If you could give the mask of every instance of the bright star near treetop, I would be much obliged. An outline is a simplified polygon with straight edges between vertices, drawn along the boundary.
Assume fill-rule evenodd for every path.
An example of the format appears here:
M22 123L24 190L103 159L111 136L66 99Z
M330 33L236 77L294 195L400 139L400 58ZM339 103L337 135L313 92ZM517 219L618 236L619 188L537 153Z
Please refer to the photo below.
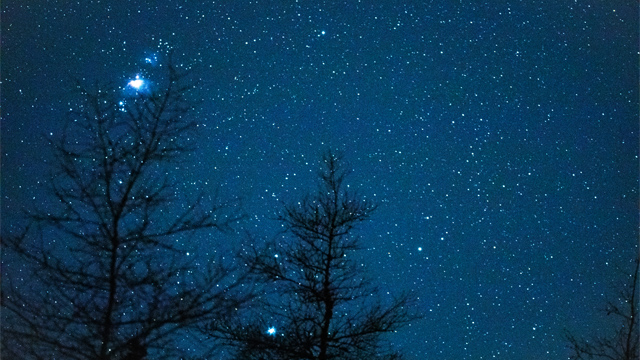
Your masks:
M139 76L136 76L136 79L134 80L129 81L128 86L129 86L137 90L139 90L145 83L145 81L144 80L139 78Z

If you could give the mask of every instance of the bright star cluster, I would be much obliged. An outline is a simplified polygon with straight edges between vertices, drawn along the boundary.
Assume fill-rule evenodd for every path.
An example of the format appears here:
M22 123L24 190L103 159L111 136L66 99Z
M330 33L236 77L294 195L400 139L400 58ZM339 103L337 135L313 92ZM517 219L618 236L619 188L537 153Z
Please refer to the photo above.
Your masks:
M138 90L142 89L145 85L145 81L144 80L139 78L139 76L136 76L136 78L128 82L128 86L129 86L137 90Z

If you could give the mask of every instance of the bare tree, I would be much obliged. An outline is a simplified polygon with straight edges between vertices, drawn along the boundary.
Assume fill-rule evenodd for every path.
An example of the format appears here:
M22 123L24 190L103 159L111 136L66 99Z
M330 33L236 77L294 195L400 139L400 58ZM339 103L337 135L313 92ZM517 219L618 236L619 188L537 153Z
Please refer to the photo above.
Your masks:
M191 107L186 95L189 89L182 72L169 63L165 85L158 91L140 91L127 95L116 89L81 90L81 99L69 117L61 137L50 141L54 158L51 177L48 183L49 201L37 204L28 214L29 224L23 232L10 234L2 239L5 246L2 305L3 358L21 359L144 359L153 354L168 354L179 345L181 332L191 327L226 315L247 298L232 267L189 251L189 240L197 235L207 239L213 230L224 230L239 219L238 212L205 194L191 197L180 191L179 174L171 173L171 167L192 149L191 139L198 125L187 116Z
M413 318L408 309L408 297L404 296L383 300L377 290L362 275L353 253L360 248L360 239L355 235L356 225L368 219L377 206L349 190L343 182L347 173L342 169L339 157L329 151L323 158L323 168L320 174L320 186L317 192L301 201L286 206L279 220L287 230L280 241L269 244L266 249L252 253L247 262L253 265L253 271L267 293L240 322L227 321L211 323L208 329L210 334L237 350L235 354L238 359L378 359L393 359L401 357L383 339L383 334L395 331Z
M639 298L639 294L638 277L639 273L640 259L636 259L635 264L635 270L630 278L630 282L622 289L618 295L618 299L609 301L604 309L607 315L613 315L617 317L620 322L616 331L610 335L606 336L596 336L589 339L581 339L568 332L566 335L568 341L573 352L571 359L599 359L622 360L640 360L640 340L638 302Z

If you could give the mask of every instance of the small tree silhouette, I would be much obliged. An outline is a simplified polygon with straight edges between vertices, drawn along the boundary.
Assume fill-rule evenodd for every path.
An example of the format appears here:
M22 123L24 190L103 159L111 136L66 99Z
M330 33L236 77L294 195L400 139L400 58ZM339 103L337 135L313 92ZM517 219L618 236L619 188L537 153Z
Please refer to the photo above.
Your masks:
M354 233L357 225L368 219L377 206L350 191L343 183L347 173L342 169L339 157L329 151L323 156L319 190L301 201L287 205L279 218L289 237L269 244L266 248L252 254L246 262L252 264L255 277L264 284L265 291L269 292L247 317L238 322L230 321L212 323L208 328L210 334L237 350L236 359L359 359L373 358L395 359L401 356L383 342L383 335L407 324L413 318L409 313L407 296L382 301L378 292L362 275L351 255L360 248L360 240Z
M169 62L165 87L158 91L138 92L122 99L122 90L102 89L92 92L81 89L81 100L71 114L61 137L50 141L54 159L48 190L51 197L43 203L35 204L28 214L29 224L23 232L10 234L3 239L6 261L17 259L3 274L2 318L3 357L17 359L143 359L148 349L175 348L176 333L227 314L246 299L232 267L214 259L203 259L187 253L187 240L198 231L203 231L224 230L240 218L231 207L203 195L191 200L180 193L177 180L172 180L170 166L191 150L190 140L198 124L187 116L191 106L186 96L189 87L183 74Z
M638 308L639 294L638 277L639 273L640 259L636 259L635 264L635 269L630 278L630 282L620 291L617 301L613 300L609 300L604 310L607 315L614 315L619 319L620 324L617 330L612 334L608 336L596 336L589 339L581 339L568 332L566 334L567 339L573 352L571 359L599 359L622 360L636 360L640 359L640 348L639 315Z

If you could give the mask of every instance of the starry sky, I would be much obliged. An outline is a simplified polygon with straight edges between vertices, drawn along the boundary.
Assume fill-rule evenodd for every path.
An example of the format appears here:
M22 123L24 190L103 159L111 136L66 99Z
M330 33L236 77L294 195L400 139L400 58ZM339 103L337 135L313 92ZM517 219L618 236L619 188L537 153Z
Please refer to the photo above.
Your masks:
M89 84L108 83L123 87L137 76L153 85L152 75L171 49L179 63L191 68L200 130L196 151L177 170L188 191L217 190L238 199L251 218L238 226L266 237L278 227L271 219L284 202L294 201L313 188L320 153L328 148L342 150L352 174L348 182L363 195L382 204L360 231L364 248L359 255L369 274L391 293L412 292L424 317L389 338L411 359L547 359L568 357L563 329L586 335L607 325L598 309L630 270L638 249L638 2L629 0L363 1L250 0L206 2L181 0L41 1L4 0L2 4L2 232L11 230L21 209L42 202L47 162L46 136L60 134L61 121L73 98L73 79Z

